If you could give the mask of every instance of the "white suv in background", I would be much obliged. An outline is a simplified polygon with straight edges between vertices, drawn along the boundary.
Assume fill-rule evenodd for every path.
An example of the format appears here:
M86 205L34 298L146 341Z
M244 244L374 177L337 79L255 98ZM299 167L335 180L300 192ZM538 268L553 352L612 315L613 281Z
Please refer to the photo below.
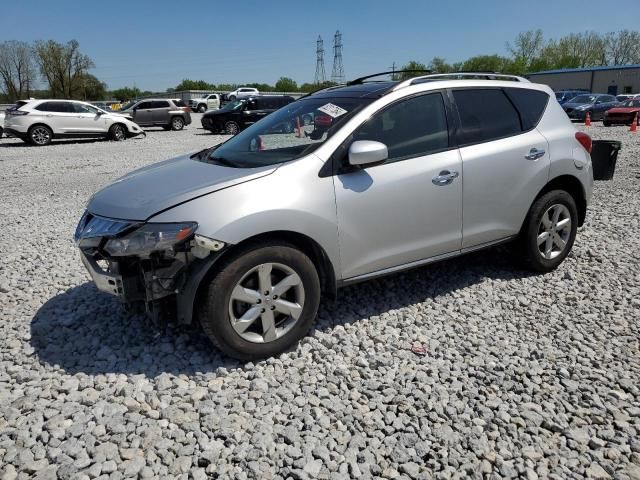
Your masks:
M132 121L121 115L107 112L85 102L69 100L33 100L6 111L6 117L4 121L4 134L17 137L36 146L48 145L55 138L80 138L103 137L118 141L145 133L141 127Z
M231 92L226 96L231 101L250 97L251 96L256 96L260 94L258 90L259 89L247 87L241 87L232 92Z

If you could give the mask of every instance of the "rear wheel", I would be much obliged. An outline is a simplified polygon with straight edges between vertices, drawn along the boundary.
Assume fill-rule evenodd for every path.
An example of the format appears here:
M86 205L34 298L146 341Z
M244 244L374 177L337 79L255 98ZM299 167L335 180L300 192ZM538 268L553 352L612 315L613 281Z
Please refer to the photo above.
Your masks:
M545 194L536 200L531 208L520 236L520 248L524 262L530 269L542 272L550 272L559 266L569 253L575 240L578 222L578 213L574 198L564 190L555 190Z
M232 121L229 121L225 123L225 133L229 135L236 135L239 131L239 126L236 122Z
M28 132L28 138L30 143L37 146L41 146L50 145L52 138L52 132L49 128L44 125L35 125L30 128Z
M207 106L203 104L200 104L198 107L198 112L202 113L206 112L207 108Z
M603 119L603 124L606 128L607 127L611 126L611 122L604 120Z
M275 244L244 249L225 262L208 286L199 311L199 320L206 334L225 354L243 360L266 357L284 352L308 332L315 318L320 300L320 283L314 264L304 253L289 245Z
M185 123L182 117L176 116L171 119L171 129L175 131L178 131L183 129Z
M126 139L126 132L124 126L120 124L113 124L109 130L109 138L114 141L122 141Z

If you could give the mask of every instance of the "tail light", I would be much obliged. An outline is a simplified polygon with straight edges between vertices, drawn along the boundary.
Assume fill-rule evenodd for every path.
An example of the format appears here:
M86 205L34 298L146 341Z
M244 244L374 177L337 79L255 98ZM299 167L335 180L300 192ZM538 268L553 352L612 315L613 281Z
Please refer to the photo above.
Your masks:
M578 141L588 153L591 153L592 149L592 141L591 137L587 134L582 132L576 132L575 137Z
M188 113L189 111L189 107L182 107L183 112Z
M7 109L6 112L7 115L20 116L28 115L29 112L16 109L14 110Z

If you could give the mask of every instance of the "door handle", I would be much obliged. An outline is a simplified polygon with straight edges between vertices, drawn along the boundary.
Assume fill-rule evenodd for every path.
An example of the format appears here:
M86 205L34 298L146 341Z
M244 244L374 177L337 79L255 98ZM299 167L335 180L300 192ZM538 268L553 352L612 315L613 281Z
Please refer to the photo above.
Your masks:
M451 184L455 178L459 177L459 173L456 171L451 172L447 170L443 170L436 176L432 178L432 184L439 186L443 186Z
M524 158L528 160L536 160L540 158L545 155L546 151L542 149L538 149L534 147L529 152Z

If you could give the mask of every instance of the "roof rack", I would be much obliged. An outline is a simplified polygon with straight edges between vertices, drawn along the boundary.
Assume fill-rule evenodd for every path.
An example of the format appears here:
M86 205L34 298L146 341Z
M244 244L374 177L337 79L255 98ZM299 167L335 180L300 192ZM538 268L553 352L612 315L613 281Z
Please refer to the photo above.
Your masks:
M397 90L418 83L431 80L446 79L458 80L467 79L496 80L507 80L530 83L530 81L523 77L515 75L496 73L498 72L452 72L450 73L442 73L430 74L409 79L406 80L398 84L393 90Z
M402 73L431 73L433 70L420 69L416 70L399 70L387 71L373 74L361 77L347 82L347 85L355 85L364 83L364 80L380 76L387 75L392 75Z

